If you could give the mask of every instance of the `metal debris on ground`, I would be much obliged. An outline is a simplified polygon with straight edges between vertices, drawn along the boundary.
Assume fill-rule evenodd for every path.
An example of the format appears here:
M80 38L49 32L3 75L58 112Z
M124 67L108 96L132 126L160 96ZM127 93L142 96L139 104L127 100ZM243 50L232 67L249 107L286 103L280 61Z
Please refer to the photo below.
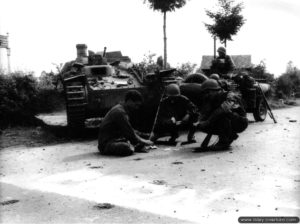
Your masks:
M19 202L19 200L7 200L9 201L5 201L0 203L2 206L12 204Z
M158 147L154 145L149 145L151 146L148 146L150 150L153 150L158 148Z
M172 164L176 165L183 164L183 162L177 161L173 162Z
M109 203L100 203L95 205L94 204L93 208L101 210L99 209L110 209L114 207L115 207L115 206Z
M155 180L151 183L158 185L165 185L168 183L166 181L162 180Z
M103 166L90 166L92 167L88 167L91 169L103 169Z
M297 122L297 120L289 120L289 122Z
M143 158L134 158L136 159L132 159L136 161L143 160Z

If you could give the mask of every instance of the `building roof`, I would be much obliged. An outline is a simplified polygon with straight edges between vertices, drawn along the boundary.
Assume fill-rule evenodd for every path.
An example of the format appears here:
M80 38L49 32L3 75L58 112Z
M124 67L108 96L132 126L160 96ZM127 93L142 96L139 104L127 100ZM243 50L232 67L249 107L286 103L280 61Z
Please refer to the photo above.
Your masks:
M114 51L110 52L106 52L105 58L106 57L108 62L110 63L116 61L118 61L131 62L131 61L130 57L126 56L123 56L121 52L122 51Z
M251 59L251 55L231 55L233 61L236 67L237 68L241 69L242 68L248 68L252 67ZM203 55L205 56L202 56L201 67L199 67L203 70L207 70L210 69L214 56L207 55Z
M106 52L106 57L109 58L121 58L123 56L121 52L122 51L113 51L109 52Z

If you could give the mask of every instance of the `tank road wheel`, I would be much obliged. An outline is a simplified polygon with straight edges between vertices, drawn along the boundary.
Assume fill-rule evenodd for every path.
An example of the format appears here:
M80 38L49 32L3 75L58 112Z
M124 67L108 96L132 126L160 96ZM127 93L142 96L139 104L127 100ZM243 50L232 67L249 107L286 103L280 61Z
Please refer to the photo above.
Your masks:
M68 125L71 129L72 128L80 129L84 127L84 123L86 115L86 106L87 102L86 97L86 90L84 85L83 85L79 82L74 82L67 85L66 86L66 91L67 111L67 119Z
M255 108L253 113L255 121L264 121L266 119L267 113L267 107L263 99L262 98L258 98L256 104L256 108Z

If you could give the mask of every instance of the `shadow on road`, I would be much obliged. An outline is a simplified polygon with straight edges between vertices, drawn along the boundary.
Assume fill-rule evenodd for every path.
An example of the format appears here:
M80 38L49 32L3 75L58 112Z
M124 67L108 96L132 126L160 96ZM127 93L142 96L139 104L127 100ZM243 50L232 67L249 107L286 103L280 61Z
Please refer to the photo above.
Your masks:
M61 138L73 140L86 140L97 139L98 133L98 127L93 127L75 128L71 128L67 126L57 125L50 125L45 123L41 120L37 118L39 125L40 126L46 131L54 135L59 138Z

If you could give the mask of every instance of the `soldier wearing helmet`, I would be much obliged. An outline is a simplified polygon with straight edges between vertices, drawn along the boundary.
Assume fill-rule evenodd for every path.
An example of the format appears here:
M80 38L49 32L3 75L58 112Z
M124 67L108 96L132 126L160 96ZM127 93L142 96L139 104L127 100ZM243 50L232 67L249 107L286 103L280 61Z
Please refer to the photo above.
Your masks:
M228 73L230 73L235 69L235 65L232 59L229 55L226 54L226 49L223 47L219 47L217 51L218 53L218 57L212 61L211 70L212 74L213 73L219 74L222 78L228 78Z
M179 137L178 133L179 129L185 126L195 129L192 124L197 121L197 113L195 105L185 96L181 95L179 86L176 84L171 84L166 87L165 93L166 97L161 102L159 110L156 124L154 128L153 134L150 139L155 142L160 137L170 136L169 143L175 143L177 138ZM190 130L188 137L188 142L194 142L194 131Z
M237 134L245 130L248 126L248 122L244 108L239 96L232 92L227 92L222 89L216 80L210 79L203 83L201 87L203 96L202 100L200 104L200 112L199 121L194 125L201 131L208 133L208 135L218 135L219 139L217 143L211 148L214 150L223 150L228 148L232 142L238 138Z

